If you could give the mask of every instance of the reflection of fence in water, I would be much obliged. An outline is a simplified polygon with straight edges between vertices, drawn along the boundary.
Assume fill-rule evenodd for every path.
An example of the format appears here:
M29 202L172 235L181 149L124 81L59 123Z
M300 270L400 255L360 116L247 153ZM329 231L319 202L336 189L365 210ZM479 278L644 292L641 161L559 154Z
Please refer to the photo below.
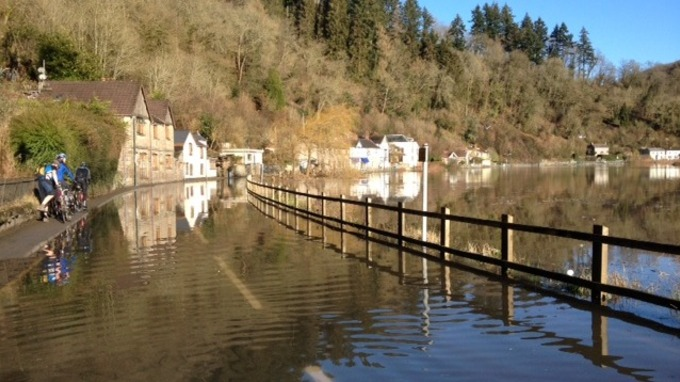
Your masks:
M590 233L513 223L512 216L505 215L498 221L451 215L445 208L439 213L408 209L401 202L395 206L328 196L305 193L249 182L249 191L260 208L274 218L285 212L295 220L294 229L313 237L312 223L320 224L320 236L324 242L328 239L328 228L338 231L340 252L346 252L344 236L348 234L375 242L395 246L401 251L409 252L430 260L453 266L463 265L495 273L516 280L558 285L562 284L590 292L591 302L604 304L606 295L616 295L635 299L677 310L680 305L679 296L665 296L646 290L609 282L609 245L666 254L676 257L680 254L680 246L641 241L609 236L607 227L595 225ZM584 258L589 257L588 272L568 274L564 268L572 263L563 260L573 254L574 243L586 243L588 250L573 264L586 267ZM421 240L420 224L423 218L428 218L427 230L432 232L426 241Z

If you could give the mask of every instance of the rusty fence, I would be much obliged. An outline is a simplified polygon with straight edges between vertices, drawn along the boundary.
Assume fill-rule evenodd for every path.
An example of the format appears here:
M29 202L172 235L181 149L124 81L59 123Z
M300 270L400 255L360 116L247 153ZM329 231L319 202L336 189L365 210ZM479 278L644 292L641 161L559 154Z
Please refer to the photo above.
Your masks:
M341 235L340 251L345 251L344 235L349 234L369 241L391 246L399 249L448 266L461 266L457 260L466 259L481 263L495 268L500 277L515 280L515 276L522 274L540 277L590 291L591 303L605 305L609 295L631 298L675 310L680 310L680 301L677 296L669 297L614 284L609 279L609 245L630 249L672 256L680 256L680 245L658 243L610 236L606 226L594 225L591 232L584 232L514 223L512 215L503 215L499 221L452 215L446 207L437 212L425 211L405 208L403 201L393 205L372 202L370 198L363 200L348 199L344 196L335 197L292 190L282 187L255 182L249 179L247 184L248 194L253 198L252 202L269 216L276 217L281 221L283 211L294 215L297 230L299 217L307 220L306 232L311 236L311 221L318 224L324 229L322 236L324 240L326 227L339 231ZM573 239L591 244L590 277L548 270L516 261L514 235L519 232L534 234L544 237ZM478 229L491 229L500 234L500 254L493 256L454 248L450 245L452 236L451 223L463 223ZM432 241L428 236L419 239L405 233L406 217L422 219L438 226L438 238ZM385 229L386 225L374 222L374 213L379 210L386 211L392 216L394 229ZM363 210L361 221L348 219L346 213L349 206Z
M0 179L0 204L3 205L11 203L24 197L34 195L35 181L33 178L19 178L17 179Z

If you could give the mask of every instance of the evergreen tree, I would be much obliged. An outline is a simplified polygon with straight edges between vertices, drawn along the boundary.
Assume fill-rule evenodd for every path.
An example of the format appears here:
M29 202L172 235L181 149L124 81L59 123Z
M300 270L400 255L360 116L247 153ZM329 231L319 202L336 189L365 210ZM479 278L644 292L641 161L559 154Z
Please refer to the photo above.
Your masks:
M472 10L471 29L471 35L478 35L485 34L487 29L486 28L486 24L484 15L479 5L478 5Z
M546 53L546 46L548 39L548 29L544 21L539 17L534 23L534 31L535 39L534 44L530 50L529 56L532 61L537 64L543 63Z
M401 9L399 0L383 0L383 6L384 18L382 24L390 37L391 38L396 40L402 32L401 19Z
M569 33L569 31L565 23L561 23L558 27L556 24L550 36L550 43L548 47L548 56L552 58L561 58L569 68L573 63L571 59L573 44L573 35Z
M519 32L518 27L514 20L514 16L509 6L504 5L501 10L500 17L502 29L501 41L507 51L511 51L515 49L517 45L518 35Z
M348 39L348 53L350 64L350 70L357 78L364 79L370 78L374 73L379 61L378 41L379 13L377 9L377 3L372 1L354 0L350 0L349 7L349 13L350 25Z
M324 20L323 36L327 41L328 50L331 57L337 58L346 51L349 32L348 5L346 0L323 0L320 5L325 3L323 9L326 13Z
M461 51L465 50L466 45L466 41L465 37L466 33L466 27L464 22L458 13L455 18L452 22L446 34L452 47L457 50Z
M428 9L423 9L422 14L422 35L420 53L421 58L428 61L436 61L436 53L438 38L434 28L435 20L427 10Z
M485 22L486 35L492 39L500 39L503 35L503 23L500 9L497 3L493 3L490 5L485 3L482 8Z
M401 18L403 29L402 36L402 40L407 48L412 54L413 58L418 55L421 32L421 28L422 12L416 0L406 0L402 7Z
M579 40L576 44L576 50L577 72L581 78L585 78L589 77L592 70L597 63L597 59L594 50L590 41L588 31L584 28L582 28L579 36Z

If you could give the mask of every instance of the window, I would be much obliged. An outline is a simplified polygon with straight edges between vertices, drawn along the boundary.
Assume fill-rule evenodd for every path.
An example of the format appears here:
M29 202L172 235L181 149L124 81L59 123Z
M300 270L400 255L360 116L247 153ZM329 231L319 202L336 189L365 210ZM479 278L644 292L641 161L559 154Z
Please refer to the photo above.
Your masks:
M142 120L135 120L137 134L140 135L146 135L146 126L144 121Z
M188 145L188 153L189 151L188 155L191 156L193 155L193 143L189 142Z
M171 126L166 126L165 128L166 140L170 140L174 139Z
M160 126L158 124L154 124L153 127L153 138L155 139L159 139L160 130Z

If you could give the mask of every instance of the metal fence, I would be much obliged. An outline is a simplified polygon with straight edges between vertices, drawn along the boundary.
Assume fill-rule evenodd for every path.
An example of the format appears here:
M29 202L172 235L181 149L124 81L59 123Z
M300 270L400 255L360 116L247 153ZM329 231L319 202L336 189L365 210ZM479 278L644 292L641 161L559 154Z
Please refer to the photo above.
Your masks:
M22 178L18 179L0 179L0 204L4 205L11 203L24 197L34 195L34 190L36 186L34 178Z

